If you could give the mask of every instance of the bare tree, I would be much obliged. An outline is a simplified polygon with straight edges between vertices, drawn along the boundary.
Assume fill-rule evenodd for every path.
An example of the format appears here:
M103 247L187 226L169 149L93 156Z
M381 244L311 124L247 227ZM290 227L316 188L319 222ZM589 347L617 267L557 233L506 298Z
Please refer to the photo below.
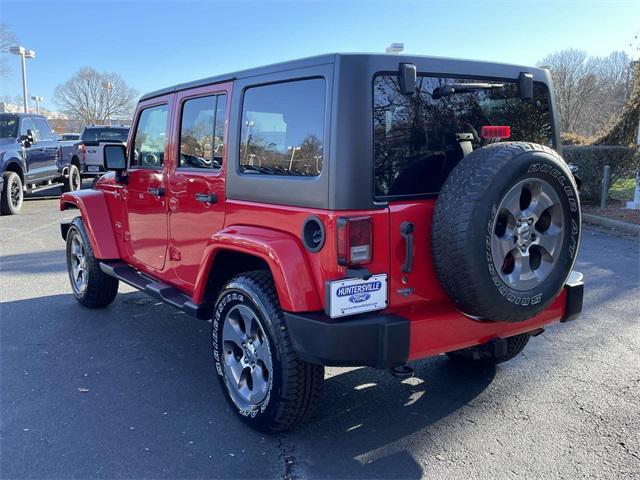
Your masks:
M546 56L539 64L551 70L555 90L560 123L562 131L576 132L583 113L588 103L592 100L597 88L597 80L593 63L586 52L574 49L568 49Z
M127 85L119 75L114 73L101 73L89 67L83 67L72 78L65 83L56 87L54 94L54 101L70 118L79 120L83 124L103 124L112 119L128 119L132 116L138 92Z
M5 58L5 54L9 52L9 48L17 42L17 39L13 32L9 29L7 25L1 22L0 27L0 78L6 77L11 70Z
M596 134L617 121L626 102L630 98L633 81L633 72L630 58L625 52L619 51L613 52L605 57L590 57L586 52L573 49L568 49L546 56L539 64L551 70L555 90L561 130L567 132L590 136Z

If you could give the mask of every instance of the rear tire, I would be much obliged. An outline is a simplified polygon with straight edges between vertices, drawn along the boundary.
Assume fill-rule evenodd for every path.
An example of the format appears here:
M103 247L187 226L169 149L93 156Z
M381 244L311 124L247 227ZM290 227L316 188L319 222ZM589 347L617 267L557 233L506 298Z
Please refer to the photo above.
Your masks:
M74 191L80 190L82 187L82 178L79 168L74 164L69 164L69 170L68 177L64 179L62 190L64 193Z
M452 361L467 365L474 365L478 366L499 364L510 360L522 352L528 343L531 336L527 333L507 338L507 350L505 354L497 356L487 345L481 345L451 352L446 354Z
M226 284L215 305L211 334L214 360L219 381L229 405L242 421L254 429L267 433L272 433L286 430L303 421L312 411L319 397L324 377L324 367L301 360L293 350L271 274L267 271L256 271L238 275Z
M81 218L77 216L73 221L67 233L66 242L66 255L69 278L74 296L79 303L88 308L102 308L112 303L117 294L119 281L103 272L100 267L99 262L95 257L86 231Z
M0 212L4 215L15 215L19 213L23 202L23 196L24 194L22 181L19 175L14 172L4 172L4 185L0 199Z

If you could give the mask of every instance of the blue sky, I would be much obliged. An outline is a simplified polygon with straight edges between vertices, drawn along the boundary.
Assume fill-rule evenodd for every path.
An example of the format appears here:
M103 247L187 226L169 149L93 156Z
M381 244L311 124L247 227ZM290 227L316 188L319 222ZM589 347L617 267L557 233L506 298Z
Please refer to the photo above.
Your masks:
M248 67L328 52L382 52L391 42L405 42L405 53L444 56L525 64L534 64L546 54L568 47L583 49L594 55L605 55L614 50L627 50L635 35L640 36L640 1L491 1L306 1L234 1L181 1L72 1L52 0L47 2L0 0L0 18L18 37L21 45L36 51L37 59L28 61L29 95L43 95L45 108L57 109L51 100L55 86L67 80L82 66L91 66L101 71L118 73L132 86L142 93L173 84ZM17 95L22 93L18 57L10 56L12 74L1 83L0 95Z

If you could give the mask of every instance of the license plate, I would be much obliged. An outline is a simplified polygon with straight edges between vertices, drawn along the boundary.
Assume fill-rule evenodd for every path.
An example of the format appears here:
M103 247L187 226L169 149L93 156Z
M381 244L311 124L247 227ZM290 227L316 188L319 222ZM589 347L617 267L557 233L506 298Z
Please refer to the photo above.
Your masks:
M372 275L368 280L360 279L344 279L330 282L329 287L329 314L331 318L335 318L350 315L383 309L387 307L387 274Z
M100 167L98 166L88 166L88 171L91 172L98 172L100 171Z

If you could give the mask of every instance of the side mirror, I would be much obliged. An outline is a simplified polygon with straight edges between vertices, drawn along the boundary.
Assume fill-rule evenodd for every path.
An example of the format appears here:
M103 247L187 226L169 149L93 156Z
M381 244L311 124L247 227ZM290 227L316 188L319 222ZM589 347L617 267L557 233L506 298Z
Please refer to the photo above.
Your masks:
M123 145L105 145L103 150L104 154L103 162L105 170L112 171L120 172L127 168L126 161L126 147Z
M33 133L31 129L27 129L27 134L23 134L19 136L19 141L22 142L25 147L29 147L30 145L34 143L34 138Z

